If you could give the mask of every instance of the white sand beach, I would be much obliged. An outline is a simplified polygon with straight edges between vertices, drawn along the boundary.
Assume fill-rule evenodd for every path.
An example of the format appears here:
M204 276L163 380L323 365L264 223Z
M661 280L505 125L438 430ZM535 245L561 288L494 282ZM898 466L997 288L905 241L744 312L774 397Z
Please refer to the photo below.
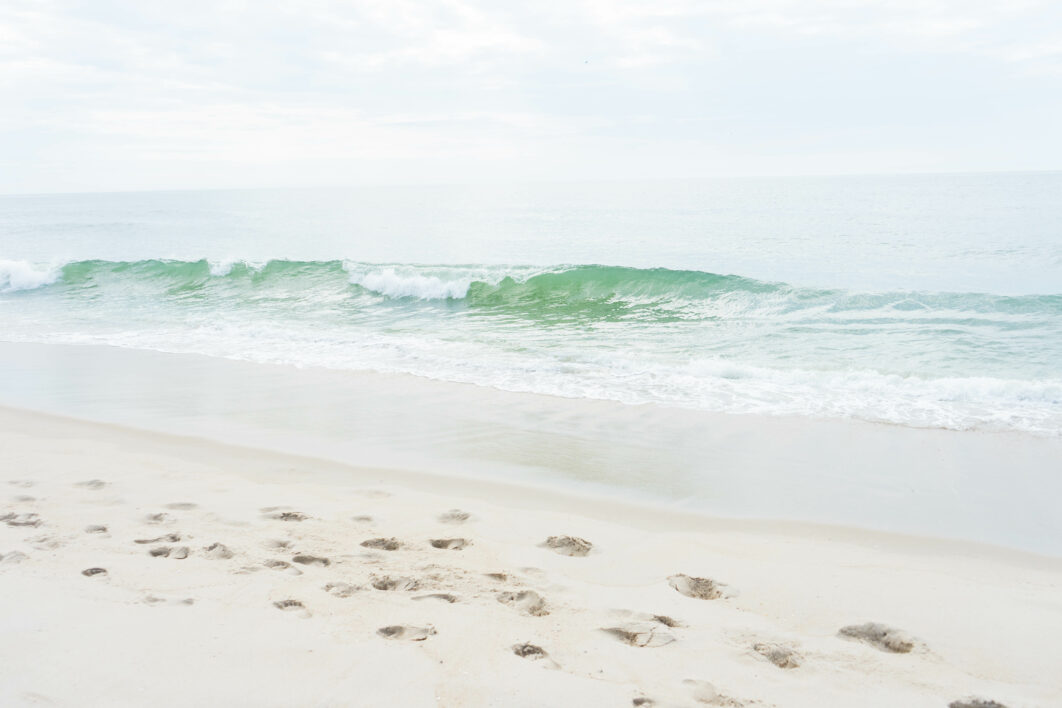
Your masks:
M1062 700L1056 641L1062 629L1062 560L987 546L808 524L728 520L506 484L369 468L2 408L0 422L4 493L0 514L0 582L4 600L0 620L0 701L3 705L450 706L949 706L1052 706Z

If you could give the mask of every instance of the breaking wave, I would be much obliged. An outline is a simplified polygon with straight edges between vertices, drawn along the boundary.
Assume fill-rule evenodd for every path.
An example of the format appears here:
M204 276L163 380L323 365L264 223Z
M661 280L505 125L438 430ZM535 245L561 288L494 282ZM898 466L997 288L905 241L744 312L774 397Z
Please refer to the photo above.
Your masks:
M376 264L337 260L320 261L160 260L127 261L86 260L57 265L0 260L0 340L100 344L310 366L400 372L521 391L642 403L649 402L731 412L848 417L918 426L1020 430L1062 436L1062 294L1026 295L904 291L876 292L815 288L702 271L596 265L464 265Z

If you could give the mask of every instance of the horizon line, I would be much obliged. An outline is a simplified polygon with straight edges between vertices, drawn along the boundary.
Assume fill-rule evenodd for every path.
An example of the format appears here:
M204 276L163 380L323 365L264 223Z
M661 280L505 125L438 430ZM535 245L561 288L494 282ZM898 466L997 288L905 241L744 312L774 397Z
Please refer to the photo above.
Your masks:
M423 182L386 181L339 184L250 186L230 187L182 187L139 189L109 189L105 190L0 192L1 197L72 196L190 192L292 191L311 190L335 190L377 188L427 188L495 185L562 184L696 182L763 180L861 178L898 177L968 176L1062 174L1062 168L1045 169L878 172L733 175L718 175L691 177L606 177L563 179L527 178L500 179L485 177L481 180L466 180Z

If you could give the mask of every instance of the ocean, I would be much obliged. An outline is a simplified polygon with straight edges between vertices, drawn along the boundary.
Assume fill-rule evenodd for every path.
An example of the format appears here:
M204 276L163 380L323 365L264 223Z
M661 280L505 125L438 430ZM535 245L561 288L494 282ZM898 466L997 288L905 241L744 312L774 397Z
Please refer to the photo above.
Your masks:
M0 341L109 346L326 369L401 373L506 390L728 413L858 419L913 427L1023 432L1054 437L1062 435L1062 173L786 178L628 183L414 186L313 189L0 196Z

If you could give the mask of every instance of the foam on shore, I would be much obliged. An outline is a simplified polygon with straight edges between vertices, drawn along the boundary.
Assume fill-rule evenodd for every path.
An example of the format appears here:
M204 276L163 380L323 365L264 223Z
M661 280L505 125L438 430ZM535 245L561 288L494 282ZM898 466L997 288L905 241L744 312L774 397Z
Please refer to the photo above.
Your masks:
M1062 497L1062 478L1054 472L1062 453L1062 439L1011 433L980 433L917 429L860 422L732 415L507 392L410 376L308 369L102 347L0 344L0 405L7 405L367 465L423 471L437 476L475 478L554 488L571 493L655 503L662 507L718 516L801 520L930 536L960 538L1062 556L1062 522L1053 500Z

